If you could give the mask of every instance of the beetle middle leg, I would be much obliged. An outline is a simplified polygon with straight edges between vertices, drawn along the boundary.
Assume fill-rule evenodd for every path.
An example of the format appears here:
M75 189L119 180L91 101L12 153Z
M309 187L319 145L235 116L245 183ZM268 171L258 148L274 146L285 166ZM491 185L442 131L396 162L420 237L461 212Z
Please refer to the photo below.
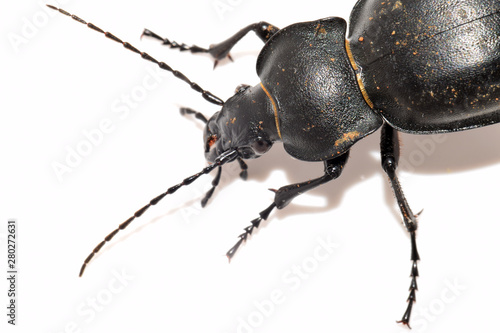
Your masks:
M229 53L236 43L242 39L248 32L253 31L265 43L274 34L280 30L277 27L266 22L263 21L251 24L242 29L235 34L224 41L216 44L212 44L208 49L195 45L189 46L183 43L178 43L162 37L147 29L144 30L141 36L146 36L160 41L171 48L177 48L181 51L189 51L192 53L208 53L215 59L214 68L218 63L218 61L226 58L232 59Z
M273 190L275 193L275 197L272 204L263 211L259 213L259 217L251 221L251 225L245 228L245 232L238 236L240 238L238 241L226 254L229 260L233 257L239 247L252 233L255 228L258 228L262 220L266 220L274 208L281 209L285 207L297 196L339 177L341 174L349 156L349 150L336 158L324 161L324 175L314 179L299 183L292 184L282 187L277 190Z
M416 280L418 273L417 262L420 258L417 250L416 241L417 222L416 217L412 212L405 198L400 184L396 174L396 170L399 158L399 141L397 133L391 126L384 124L381 133L381 157L382 167L388 176L399 207L403 217L404 224L411 237L411 258L412 262L410 292L407 300L408 304L407 308L401 320L397 322L409 326L409 322L413 304L416 300L416 291L418 290Z

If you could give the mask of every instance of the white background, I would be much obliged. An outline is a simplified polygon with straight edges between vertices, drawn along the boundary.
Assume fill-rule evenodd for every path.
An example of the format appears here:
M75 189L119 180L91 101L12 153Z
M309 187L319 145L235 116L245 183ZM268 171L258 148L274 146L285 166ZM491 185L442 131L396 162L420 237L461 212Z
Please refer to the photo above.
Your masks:
M0 279L0 328L9 332L218 332L406 332L406 328L395 324L405 310L410 268L410 244L385 176L379 165L378 132L356 145L342 177L306 195L271 216L228 265L225 254L245 226L273 201L273 194L267 190L321 175L323 165L292 160L278 143L265 157L249 162L249 181L240 181L237 167L226 167L219 189L203 211L198 204L211 182L211 174L168 197L118 235L90 264L83 278L78 278L79 266L96 244L149 200L205 166L200 123L179 116L178 106L189 106L210 115L218 109L167 72L153 89L144 90L144 80L151 85L154 66L99 34L61 15L47 14L40 1L4 2L0 16L1 94L0 142L2 161L0 165L0 266L6 271L6 222L9 217L18 220L18 326L7 325L7 286L5 278ZM403 135L401 182L414 212L422 210L417 241L421 253L419 290L413 316L414 332L497 331L500 293L498 270L500 254L498 200L500 160L498 125L443 137ZM170 65L223 99L230 97L238 83L258 84L254 62L263 43L252 33L233 49L234 63L224 62L214 72L210 57L177 52L139 38L144 27L177 41L204 46L219 42L250 23L265 20L277 26L334 15L347 18L355 1L323 1L291 2L254 0L128 1L67 0L58 2L67 10L111 32ZM58 180L53 163L65 164L70 150L86 145L84 132L92 132L107 118L113 128L91 147L91 151ZM147 91L127 115L115 112L124 96ZM329 253L319 246L332 241L337 247ZM126 275L124 283L115 276ZM223 3L227 11L216 10Z

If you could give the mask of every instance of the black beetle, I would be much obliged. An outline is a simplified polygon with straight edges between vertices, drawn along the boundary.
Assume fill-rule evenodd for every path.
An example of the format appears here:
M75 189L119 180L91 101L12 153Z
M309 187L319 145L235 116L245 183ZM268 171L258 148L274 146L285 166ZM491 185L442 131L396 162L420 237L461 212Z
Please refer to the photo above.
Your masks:
M266 43L257 60L257 72L261 80L256 86L239 86L234 96L225 102L167 65L138 50L128 43L73 15L74 19L118 42L186 82L211 103L222 105L222 109L207 120L201 113L190 109L181 109L185 113L193 114L206 123L204 134L205 156L210 165L155 198L105 238L84 261L80 275L94 255L121 230L168 194L217 168L218 172L209 191L202 201L204 206L219 183L221 166L237 160L242 168L242 177L246 177L246 166L242 159L256 158L267 152L274 142L280 141L291 156L304 161L324 161L324 175L315 179L282 187L275 191L275 199L245 230L236 244L226 255L231 258L243 242L275 208L284 208L298 195L339 177L348 158L349 150L354 143L382 127L380 144L383 168L390 180L407 229L411 236L412 262L410 292L407 308L400 322L408 325L415 298L418 255L415 238L417 221L404 196L396 174L399 156L398 131L416 134L447 133L499 123L498 101L500 94L500 3L496 1L455 1L419 0L381 1L359 0L351 13L349 32L346 38L347 24L343 19L335 17L309 22L299 23L280 29L264 21L249 25L227 40L207 48L174 43L146 29L142 34L159 40L171 47L194 53L210 53L217 61L227 57L232 47L251 30Z

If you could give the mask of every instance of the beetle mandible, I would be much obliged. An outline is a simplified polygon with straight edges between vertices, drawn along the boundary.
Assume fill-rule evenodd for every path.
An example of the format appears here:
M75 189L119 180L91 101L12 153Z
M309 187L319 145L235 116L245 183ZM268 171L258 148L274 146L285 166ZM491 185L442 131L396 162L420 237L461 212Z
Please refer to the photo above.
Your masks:
M320 177L276 189L273 202L254 219L227 254L229 260L256 227L275 209L283 209L298 195L339 177L348 159L350 148L358 141L381 127L381 165L389 179L411 241L411 282L407 308L399 322L408 326L417 288L417 263L419 259L416 243L417 215L412 212L405 198L396 174L399 156L398 132L425 134L453 132L494 124L500 122L500 2L491 0L461 0L452 2L439 0L393 0L387 1L359 0L351 12L349 30L345 19L334 17L294 24L281 29L266 22L251 24L224 41L206 48L175 43L148 30L142 33L168 46L193 53L209 53L217 62L227 57L233 46L251 30L265 43L258 57L256 69L261 82L254 86L240 85L236 93L225 102L188 79L185 75L96 26L53 6L47 5L103 34L183 80L210 102L223 107L208 119L193 109L183 108L181 112L191 114L206 123L204 131L204 152L209 165L153 199L106 237L84 261L80 276L94 255L121 230L167 195L192 182L202 175L218 170L211 189L201 201L204 207L219 182L222 165L238 160L242 170L241 177L246 178L246 159L257 158L267 152L274 142L281 141L287 153L300 160L324 162L324 174Z

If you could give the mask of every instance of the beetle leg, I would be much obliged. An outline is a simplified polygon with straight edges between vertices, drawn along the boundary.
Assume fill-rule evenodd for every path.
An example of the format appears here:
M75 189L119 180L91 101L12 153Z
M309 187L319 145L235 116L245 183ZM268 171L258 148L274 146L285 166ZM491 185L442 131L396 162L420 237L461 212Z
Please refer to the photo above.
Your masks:
M212 187L205 195L201 202L201 207L205 207L208 201L212 196L215 189L218 185L220 181L222 168L219 165L218 171L215 178L213 179L212 183ZM240 174L240 178L241 178L246 181L248 175L247 170L248 168L245 162L239 156L237 159L238 163L239 162L241 170Z
M242 180L247 180L248 176L248 167L247 165L242 158L238 158L237 160L240 166L241 171L239 175Z
M147 29L144 30L141 36L146 36L160 41L171 48L177 48L181 51L189 51L192 53L208 53L215 59L214 68L217 66L219 60L226 58L232 59L229 53L236 43L242 39L249 31L254 31L259 38L264 42L268 42L266 41L280 29L266 22L262 21L257 23L251 24L239 31L235 34L224 41L216 44L211 45L208 49L200 47L195 45L189 46L183 43L178 43L162 37Z
M415 216L412 212L405 198L400 184L396 174L396 170L399 158L399 141L397 133L394 129L385 123L382 128L381 137L381 157L382 167L388 176L401 212L403 217L404 224L411 237L411 258L412 262L410 291L409 296L407 300L408 304L407 308L402 318L399 322L409 327L409 321L413 304L416 300L415 294L418 289L416 281L418 274L417 262L420 258L417 250L416 241L417 220Z
M161 41L163 45L166 45L173 49L178 49L181 51L189 51L192 53L204 53L208 52L208 50L204 48L200 47L196 45L189 46L183 43L178 43L174 41L171 41L167 38L162 37L153 32L148 29L144 29L142 34L141 35L141 40L144 36Z
M341 174L349 156L349 150L343 154L331 160L324 161L324 175L320 177L300 183L293 184L281 187L277 190L273 190L275 193L275 197L273 203L263 211L259 213L259 217L251 221L251 225L250 225L244 229L245 232L238 236L239 240L226 254L226 255L230 261L239 247L252 233L254 229L258 228L262 220L266 220L273 209L276 208L281 209L285 207L297 196L316 187L339 177Z
M205 207L208 201L212 196L216 187L217 187L220 181L222 168L223 167L219 166L218 169L217 173L215 177L212 182L212 186L210 190L206 193L204 197L201 201L201 206L204 207Z

